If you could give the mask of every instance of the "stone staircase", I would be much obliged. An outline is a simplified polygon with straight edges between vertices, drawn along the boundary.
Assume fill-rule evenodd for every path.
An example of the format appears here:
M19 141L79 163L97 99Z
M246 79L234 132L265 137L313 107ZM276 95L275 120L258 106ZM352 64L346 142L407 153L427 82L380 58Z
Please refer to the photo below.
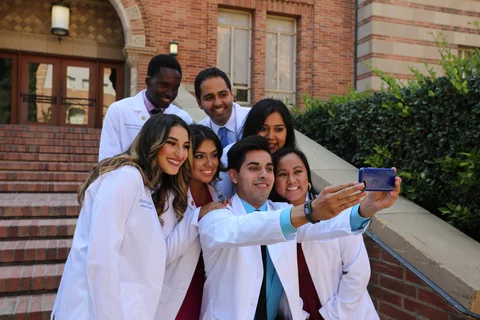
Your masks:
M76 200L76 192L81 182L85 180L88 172L97 161L100 130L96 129L10 125L0 125L0 202L0 319L49 319L55 297L68 253L70 249L76 222L80 208Z

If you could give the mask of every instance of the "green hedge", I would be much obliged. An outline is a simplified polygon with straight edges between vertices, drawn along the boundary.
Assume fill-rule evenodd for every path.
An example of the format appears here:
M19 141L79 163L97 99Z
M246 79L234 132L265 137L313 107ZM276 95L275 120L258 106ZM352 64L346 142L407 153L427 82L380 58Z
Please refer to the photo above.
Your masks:
M452 54L447 45L438 41L445 76L437 77L431 68L425 77L417 70L411 69L413 78L405 85L379 71L374 70L384 81L385 85L380 92L351 93L340 97L333 97L327 101L305 97L306 111L294 115L296 129L305 134L355 166L396 167L403 179L402 195L444 219L468 235L480 242L480 76L478 72L480 64L480 52L472 51L470 57L462 59Z

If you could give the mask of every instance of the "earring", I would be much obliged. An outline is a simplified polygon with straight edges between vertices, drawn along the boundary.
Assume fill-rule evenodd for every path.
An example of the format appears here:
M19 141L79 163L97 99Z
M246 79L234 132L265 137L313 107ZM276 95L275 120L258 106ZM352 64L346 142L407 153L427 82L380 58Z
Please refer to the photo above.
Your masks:
M308 183L308 191L311 191L312 186L311 183Z

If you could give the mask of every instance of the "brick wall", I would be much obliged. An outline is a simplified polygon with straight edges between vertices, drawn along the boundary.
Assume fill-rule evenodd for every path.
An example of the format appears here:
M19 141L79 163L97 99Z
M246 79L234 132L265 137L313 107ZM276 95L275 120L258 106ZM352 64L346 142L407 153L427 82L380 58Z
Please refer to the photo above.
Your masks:
M445 36L453 53L457 53L458 47L480 47L480 35L476 27L469 23L480 19L480 8L477 0L464 0L460 2L453 0L431 1L417 0L413 1L395 0L360 0L358 8L358 61L357 86L360 91L368 88L379 89L381 83L378 77L370 72L365 62L400 79L406 79L412 76L408 67L415 67L421 72L427 73L423 63L428 62L438 75L443 75L443 69L439 67L438 62L440 55L437 50L435 42L430 32L441 33Z
M354 23L355 4L352 0L331 1L309 0L295 0L286 2L273 0L262 1L254 0L214 0L204 1L182 0L168 0L160 2L153 0L139 0L135 2L140 8L144 25L147 46L157 48L157 53L168 53L168 42L175 40L179 43L179 53L178 58L184 70L183 84L192 89L195 76L201 69L216 65L216 53L217 25L218 7L252 12L252 61L251 66L252 104L265 97L265 72L266 18L267 14L297 18L297 71L296 75L297 93L297 105L301 102L300 96L304 94L324 97L345 92L347 86L353 87ZM138 89L143 88L149 56L142 56L139 65Z
M419 278L401 264L391 255L365 234L364 239L370 259L371 269L371 277L368 289L377 310L381 319L416 320L414 319L449 320L465 319L465 317L455 309L439 295L430 288Z

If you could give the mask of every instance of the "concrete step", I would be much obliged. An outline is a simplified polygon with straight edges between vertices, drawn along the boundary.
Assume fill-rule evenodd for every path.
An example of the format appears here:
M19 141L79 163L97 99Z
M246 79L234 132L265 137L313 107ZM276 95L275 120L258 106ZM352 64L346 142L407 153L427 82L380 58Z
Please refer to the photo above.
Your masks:
M53 126L31 125L22 125L0 124L0 130L13 131L17 131L44 132L64 133L87 134L100 134L102 129L90 128L66 127Z
M49 146L82 147L92 148L94 147L99 148L99 140L91 141L93 140L60 140L44 138L29 138L7 137L2 138L4 144L11 145L17 145L40 146Z
M53 181L58 182L62 181L67 182L81 182L85 181L88 175L88 172L57 172L47 171L43 172L35 171L0 171L0 181Z
M41 264L21 266L4 266L0 267L0 295L3 295L7 293L14 293L18 294L27 293L32 293L35 291L40 291L44 292L49 291L57 291L64 268L64 263L59 264Z
M25 295L0 298L0 320L49 320L55 299L56 293L47 293L45 294Z
M0 248L2 249L0 253L0 265L14 265L51 262L65 262L72 245L72 239L44 239L42 240L34 239L32 240L13 240L0 242Z
M40 138L44 139L67 140L71 141L76 140L83 140L100 141L100 133L88 134L83 134L60 132L38 132L34 130L30 131L8 130L0 130L0 138L20 138L35 139Z
M46 153L35 153L13 152L0 153L0 161L16 161L49 162L66 162L85 163L96 164L98 161L98 155L96 154L89 155L77 154Z
M56 238L64 238L73 237L77 220L74 218L67 218L65 219L36 219L28 220L24 219L0 220L0 240L9 240L32 239L49 238L47 239Z
M50 153L59 154L71 154L92 155L96 155L98 158L98 147L82 147L60 146L49 146L27 145L15 145L2 143L0 146L0 153L8 152L9 153L15 152L28 153L41 153L52 154Z
M71 193L76 193L78 190L81 183L79 182L16 182L18 181L13 182L9 181L0 184L0 192L12 192L16 193L21 192L31 192L48 193L52 192Z
M0 219L7 219L11 218L18 219L45 218L74 218L78 216L81 208L77 201L77 195L74 193L60 193L56 194L48 193L18 193L12 194L4 193L0 195Z
M95 164L89 163L74 163L52 162L32 162L26 161L22 162L16 161L0 161L0 167L2 170L15 171L50 171L54 173L61 171L65 172L88 173Z

